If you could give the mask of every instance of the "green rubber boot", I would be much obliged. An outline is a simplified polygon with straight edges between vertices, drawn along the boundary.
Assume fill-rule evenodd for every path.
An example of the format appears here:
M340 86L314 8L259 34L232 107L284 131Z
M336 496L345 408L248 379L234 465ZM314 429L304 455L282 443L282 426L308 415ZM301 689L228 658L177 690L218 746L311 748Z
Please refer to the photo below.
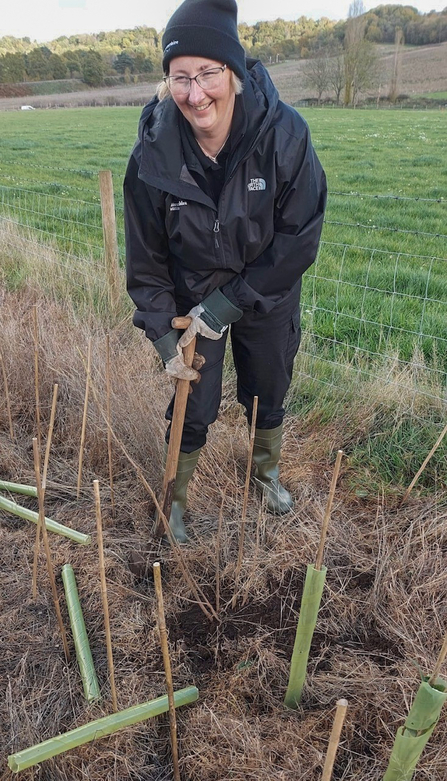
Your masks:
M268 430L256 429L254 441L253 458L255 466L254 480L258 488L265 497L268 510L276 514L285 514L292 510L294 503L292 496L281 484L279 480L279 469L278 464L280 455L283 427L282 423L278 428Z
M186 507L187 495L187 487L196 467L201 450L200 448L190 453L180 452L177 470L169 523L169 526L175 539L180 543L187 543L189 540L183 518ZM164 458L164 462L166 461L167 447L165 443Z

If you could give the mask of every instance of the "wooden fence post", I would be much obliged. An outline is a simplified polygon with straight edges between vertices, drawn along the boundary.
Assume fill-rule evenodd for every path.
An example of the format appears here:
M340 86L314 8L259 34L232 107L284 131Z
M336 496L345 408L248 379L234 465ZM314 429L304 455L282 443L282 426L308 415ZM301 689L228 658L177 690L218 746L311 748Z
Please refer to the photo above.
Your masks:
M115 309L119 299L120 284L119 277L119 259L116 226L115 208L112 175L110 170L99 171L99 180L105 256L106 271L110 305L113 311Z

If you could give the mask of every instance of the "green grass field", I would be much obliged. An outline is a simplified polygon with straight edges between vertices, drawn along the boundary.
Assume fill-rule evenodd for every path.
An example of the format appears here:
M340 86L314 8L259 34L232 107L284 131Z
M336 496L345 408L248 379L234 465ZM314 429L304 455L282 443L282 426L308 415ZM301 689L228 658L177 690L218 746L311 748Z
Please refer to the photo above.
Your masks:
M443 111L345 111L329 109L307 109L302 112L310 126L315 147L327 172L330 194L319 260L305 276L302 299L303 341L299 366L303 376L298 399L291 405L297 410L313 401L324 385L356 390L360 381L384 376L384 382L401 375L403 397L417 387L434 401L445 396L447 361L447 199L447 125ZM0 115L0 209L20 224L29 226L39 241L52 243L71 264L85 257L99 260L102 255L102 232L97 172L104 167L113 170L121 261L125 261L121 186L126 163L136 136L139 108L96 108L4 113ZM12 263L8 271L10 285L21 285L27 271ZM439 406L435 403L435 425L439 420Z
M443 111L348 111L307 109L302 112L310 126L315 147L327 172L330 194L319 260L305 276L302 299L303 340L298 360L296 387L292 387L288 409L301 415L310 414L309 421L335 419L346 429L346 444L358 464L371 456L371 432L376 439L374 452L380 479L405 481L420 463L418 447L434 441L444 416L447 363L447 296L446 257L447 125ZM121 186L128 156L135 140L140 110L136 108L93 108L0 113L0 209L40 242L49 243L60 255L60 262L74 269L81 264L81 284L72 290L74 300L83 300L83 287L98 284L87 270L102 258L102 231L97 171L111 168L114 178L120 258L125 261ZM3 275L10 287L19 287L28 280L29 268L15 257L4 264ZM372 397L368 424L349 419L351 400L364 404L359 395L363 386ZM411 424L401 417L402 410L417 412ZM445 457L444 447L433 461L433 470ZM363 492L364 476L357 490Z

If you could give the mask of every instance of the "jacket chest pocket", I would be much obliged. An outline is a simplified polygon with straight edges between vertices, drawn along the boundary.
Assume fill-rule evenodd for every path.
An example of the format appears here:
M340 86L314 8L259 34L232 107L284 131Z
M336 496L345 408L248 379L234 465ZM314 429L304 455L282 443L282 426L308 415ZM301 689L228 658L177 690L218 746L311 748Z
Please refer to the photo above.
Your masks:
M171 254L176 256L180 261L182 266L196 270L205 271L219 266L219 255L216 246L214 227L216 222L214 212L206 206L189 201L177 199L171 197L166 205L165 225Z

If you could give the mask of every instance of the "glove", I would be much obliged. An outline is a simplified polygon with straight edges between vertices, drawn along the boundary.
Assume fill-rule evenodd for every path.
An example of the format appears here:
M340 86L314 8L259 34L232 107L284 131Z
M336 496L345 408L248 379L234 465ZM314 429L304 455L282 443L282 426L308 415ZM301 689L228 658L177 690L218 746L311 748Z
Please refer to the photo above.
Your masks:
M223 334L228 327L228 325L222 325L221 330L217 331L207 325L201 317L205 310L201 303L191 309L187 316L191 318L191 323L179 340L180 347L185 347L199 334L204 337L213 340L218 340Z
M191 309L187 316L191 318L191 323L184 333L181 337L178 343L182 348L187 346L197 334L209 339L218 340L227 329L230 324L240 319L243 313L240 309L230 302L222 292L218 288L203 300L204 301Z
M165 363L165 369L168 375L177 380L179 379L186 380L197 383L201 380L201 376L198 370L201 369L205 362L205 357L195 352L192 367L187 366L184 361L182 350L179 343L177 345L177 355L176 355Z

